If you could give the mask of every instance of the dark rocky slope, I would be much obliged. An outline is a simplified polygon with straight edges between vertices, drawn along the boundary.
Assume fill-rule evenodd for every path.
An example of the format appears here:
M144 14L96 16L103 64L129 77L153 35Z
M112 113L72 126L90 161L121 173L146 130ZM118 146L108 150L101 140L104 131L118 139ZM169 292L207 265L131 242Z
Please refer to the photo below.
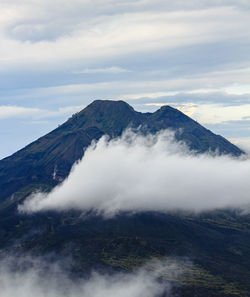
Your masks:
M190 148L198 152L213 151L217 151L222 154L230 154L234 156L238 156L243 153L239 148L232 144L224 138L211 132L181 112L169 106L164 106L153 113L143 113L137 112L129 105L122 101L108 101L96 100L80 112L72 116L69 120L59 127L48 134L42 137L11 156L0 161L0 201L3 201L12 195L25 195L28 189L53 187L67 176L74 162L82 157L85 149L89 146L92 140L97 139L106 134L112 137L118 137L126 128L131 127L135 128L140 127L145 132L155 133L163 129L173 129L177 131L176 136L178 140L182 140L186 142Z

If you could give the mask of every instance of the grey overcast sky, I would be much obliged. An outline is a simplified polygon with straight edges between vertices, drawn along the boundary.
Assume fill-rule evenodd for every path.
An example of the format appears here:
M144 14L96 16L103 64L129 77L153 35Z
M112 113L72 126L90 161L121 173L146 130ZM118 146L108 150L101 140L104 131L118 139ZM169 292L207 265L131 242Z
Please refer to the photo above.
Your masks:
M180 109L216 133L224 136L237 143L245 145L250 144L250 0L244 0L85 0L10 0L0 0L0 134L1 138L0 159L8 155L51 130L95 99L125 100L138 111L153 111L163 104L168 104Z

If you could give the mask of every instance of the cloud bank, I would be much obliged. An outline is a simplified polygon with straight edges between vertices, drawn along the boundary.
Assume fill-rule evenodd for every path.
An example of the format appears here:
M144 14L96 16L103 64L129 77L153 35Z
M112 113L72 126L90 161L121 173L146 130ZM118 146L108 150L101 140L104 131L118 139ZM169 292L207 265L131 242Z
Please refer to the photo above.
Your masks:
M87 279L75 279L69 276L61 263L47 263L46 259L37 259L26 257L21 258L12 257L8 257L0 262L0 287L1 285L0 297L10 297L18 295L20 297L55 297L59 296L64 297L108 297L112 296L123 297L142 297L140 296L150 297L163 296L172 296L170 283L166 281L159 282L158 279L161 276L166 275L170 278L178 279L179 275L184 271L182 264L172 260L161 262L153 262L144 267L137 270L131 273L101 274L93 272Z
M166 212L176 210L196 212L208 211L216 209L233 208L248 209L250 204L250 186L249 182L250 166L250 161L230 158L229 156L216 156L205 154L197 156L194 152L190 152L184 144L176 142L172 132L166 131L153 135L142 136L128 131L119 138L110 141L105 137L90 146L85 153L84 158L74 166L69 176L63 183L48 194L42 193L37 193L28 198L19 208L20 211L29 213L39 211L53 210L61 211L73 209L85 211L91 210L105 216L112 216L122 211L128 212L153 211Z

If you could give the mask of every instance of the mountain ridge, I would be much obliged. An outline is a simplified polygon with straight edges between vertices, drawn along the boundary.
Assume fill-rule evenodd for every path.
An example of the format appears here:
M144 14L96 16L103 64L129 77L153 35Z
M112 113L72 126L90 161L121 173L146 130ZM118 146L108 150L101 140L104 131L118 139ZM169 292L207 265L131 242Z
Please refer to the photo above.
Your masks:
M92 140L97 140L101 137L106 134L112 138L120 136L128 127L133 128L139 128L144 133L156 133L161 130L166 129L171 129L176 131L176 139L185 142L191 149L201 153L209 151L216 151L221 154L230 154L235 157L240 156L243 152L224 138L211 132L195 121L173 107L168 106L164 106L152 113L144 113L136 111L127 103L123 101L100 100L96 100L81 111L75 114L64 123L52 131L10 156L0 161L0 188L3 189L0 195L0 201L3 201L18 191L30 185L35 188L45 187L53 187L66 178L70 171L73 164L78 160L82 158L85 149L91 144Z

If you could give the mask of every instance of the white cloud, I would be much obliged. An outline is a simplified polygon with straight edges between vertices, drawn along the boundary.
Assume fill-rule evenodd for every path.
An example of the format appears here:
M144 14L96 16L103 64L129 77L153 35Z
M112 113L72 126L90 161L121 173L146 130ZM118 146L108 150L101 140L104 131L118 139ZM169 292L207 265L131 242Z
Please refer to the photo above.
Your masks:
M70 106L64 107L54 111L52 110L48 110L36 108L31 108L19 106L0 106L0 120L2 119L15 118L21 118L38 119L42 119L54 117L65 116L70 116L74 113L79 111L85 107L83 106Z
M196 104L189 103L185 104L182 104L182 106L178 107L178 104L176 104L178 109L199 122L205 125L208 124L215 124L224 122L229 121L237 121L244 120L244 116L245 117L250 115L250 104L244 104L237 106L225 106L221 104Z
M113 296L122 297L155 297L159 296L165 292L170 295L171 287L170 283L166 281L159 281L158 278L163 275L167 276L171 278L177 279L186 268L180 261L176 261L171 259L167 261L158 261L152 262L141 268L131 273L115 273L111 275L98 273L94 272L85 279L74 279L66 272L64 262L52 263L47 259L37 258L33 258L25 256L21 259L16 257L12 257L7 255L6 259L1 261L0 274L0 287L1 285L0 297L10 297L14 296L23 297L33 297L34 295L38 297L55 297L59 296L64 297L109 297Z
M69 4L65 2L58 4L61 8L52 3L40 6L34 1L13 5L2 5L3 14L8 14L8 19L2 21L1 46L0 53L4 60L0 61L3 66L5 60L9 66L22 63L34 65L47 63L48 66L59 61L74 60L89 59L96 61L131 53L140 53L162 49L169 49L184 46L243 38L248 39L249 35L245 29L249 24L249 16L247 11L231 7L202 8L191 10L169 11L165 6L161 9L151 8L147 10L142 7L137 9L130 3L131 8L125 6L122 10L115 4L116 9L111 8L114 1L106 3L102 1L95 1L95 9L99 4L98 13L93 12L94 7L87 2L82 6L79 1ZM84 17L77 11L80 5L81 11L85 10ZM52 12L55 5L56 16Z
M119 67L113 66L111 67L103 68L89 69L87 68L85 69L72 72L75 74L94 74L99 73L116 74L130 72L129 70Z
M138 136L128 131L121 138L108 142L106 138L102 138L97 144L93 144L86 152L82 161L75 165L67 180L48 194L37 193L28 198L23 205L19 205L19 210L25 212L32 212L50 210L62 211L71 209L90 210L109 216L114 215L121 211L135 212L144 211L158 211L162 212L174 210L184 210L197 212L225 208L249 208L250 202L250 187L249 182L250 164L249 160L236 160L225 156L195 155L189 152L183 144L176 143L171 132L162 132L155 136Z
M19 91L14 93L15 98L25 99L42 98L50 99L48 98L61 98L66 96L66 100L72 100L76 97L77 102L82 102L83 98L97 98L119 100L127 100L142 99L147 97L156 99L160 96L166 96L193 94L195 99L198 95L207 94L207 97L203 96L201 101L205 102L213 101L214 95L213 93L222 93L221 99L225 102L225 95L230 93L233 97L231 88L229 87L235 83L239 83L238 87L240 90L240 83L246 83L247 79L250 75L250 68L246 68L234 71L230 70L203 73L203 75L197 74L193 74L183 77L177 77L165 79L134 79L128 78L121 80L113 80L90 83L81 83L67 84L50 87L26 89L22 89ZM98 69L101 71L110 71L110 68ZM218 103L221 103L218 94L216 95ZM233 100L227 101L230 103L234 101L236 102L236 96ZM88 71L98 71L95 69L85 70ZM239 95L236 91L233 94ZM178 101L180 102L181 100L180 95ZM190 100L192 103L192 99L190 96ZM248 100L250 103L250 96ZM9 95L11 98L11 93Z
M41 110L37 108L29 108L18 106L0 106L0 119L4 119L12 117L27 117L31 115L38 114L40 114Z
M57 1L50 2L46 0L38 4L36 0L20 2L16 0L11 2L2 1L0 5L2 13L0 35L0 73L5 77L8 72L10 82L14 76L28 76L24 86L20 82L16 94L12 87L24 78L15 79L8 89L9 101L18 98L19 91L27 101L33 99L32 95L39 94L40 98L47 94L46 100L53 100L55 94L59 96L64 92L71 94L78 93L79 98L86 94L91 98L134 98L172 92L195 91L203 89L209 91L213 90L241 94L249 91L249 70L247 58L240 52L241 46L246 47L245 43L250 41L249 31L245 30L249 25L249 11L241 8L247 4L237 1L204 1L200 3L196 1L157 1L153 4L149 1L117 1L111 0L77 1ZM104 74L95 81L80 81L76 73L92 74L91 79L97 74ZM121 81L111 81L104 76L108 73L128 75ZM187 53L193 47L193 55L199 58L194 63L196 70L190 69L193 65L189 55L185 56L187 47ZM215 56L216 47L208 50L209 44L223 45L218 51L226 51L220 57ZM173 56L168 52L179 48L184 50ZM33 86L33 73L41 75ZM222 60L229 55L233 55L229 61ZM231 49L237 53L228 53L227 48ZM208 53L203 57L200 51ZM236 61L239 57L243 57L241 61ZM175 73L174 68L181 68ZM237 44L237 49L231 46ZM131 61L127 67L126 61ZM165 65L164 70L159 66ZM70 101L71 97L64 99ZM163 57L162 52L167 53ZM144 55L144 61L140 60ZM204 48L199 49L203 44Z

